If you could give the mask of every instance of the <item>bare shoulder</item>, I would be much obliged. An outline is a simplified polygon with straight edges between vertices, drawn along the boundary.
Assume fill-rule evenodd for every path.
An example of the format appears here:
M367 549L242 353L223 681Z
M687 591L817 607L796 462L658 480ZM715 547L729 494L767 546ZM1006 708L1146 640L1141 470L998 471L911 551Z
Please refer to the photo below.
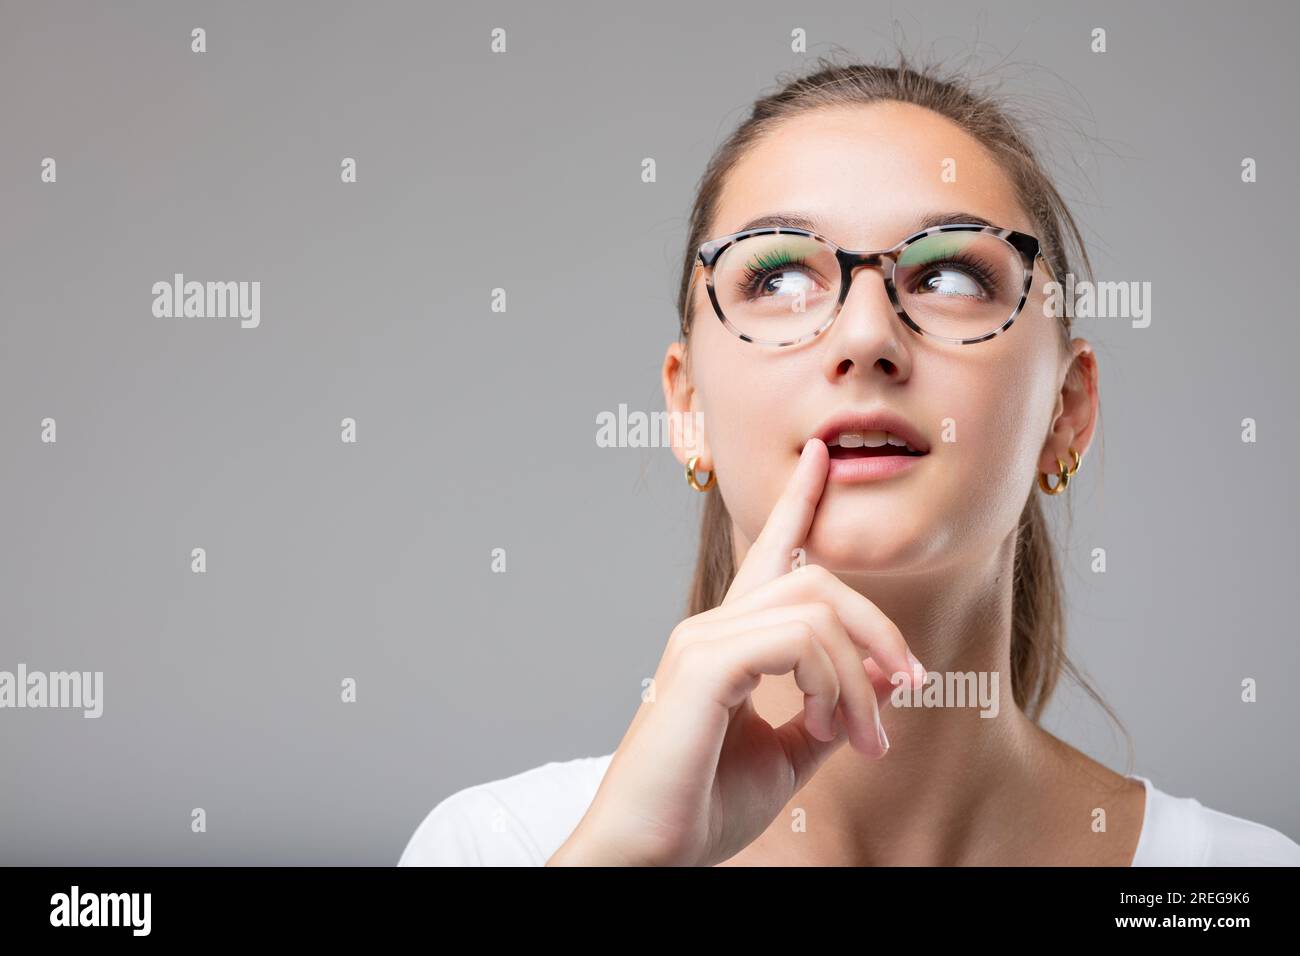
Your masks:
M1042 772L1042 795L1054 809L1059 828L1060 862L1067 865L1130 866L1141 841L1147 809L1146 787L1141 779L1118 773L1085 753L1044 731L1051 756Z
M1070 827L1063 842L1075 861L1087 865L1148 866L1300 866L1300 844L1272 826L1206 806L1193 797L1171 795L1146 777L1121 775L1065 743L1058 741L1059 770L1054 776L1060 789L1058 798L1068 818L1077 821L1085 813L1089 820L1089 835L1082 842L1069 835L1078 828Z

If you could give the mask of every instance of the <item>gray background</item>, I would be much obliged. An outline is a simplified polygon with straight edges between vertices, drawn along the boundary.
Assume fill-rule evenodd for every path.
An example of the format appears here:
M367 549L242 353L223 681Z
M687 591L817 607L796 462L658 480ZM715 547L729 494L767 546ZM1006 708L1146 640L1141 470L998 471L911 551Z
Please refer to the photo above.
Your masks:
M675 331L674 282L693 188L713 148L781 71L801 67L789 30L806 28L812 56L838 45L868 59L903 44L1001 69L1009 91L1057 119L1042 129L1103 278L1153 283L1152 327L1134 331L1125 320L1079 320L1101 356L1104 449L1069 487L1076 517L1064 556L1073 651L1135 737L1138 771L1168 791L1300 836L1297 670L1297 410L1295 289L1296 11L1282 5L965 3L651 3L619 11L598 4L4 3L0 33L0 440L5 448L0 506L0 669L105 671L105 712L0 710L0 860L6 863L394 863L424 813L453 790L557 760L614 749L686 599L699 504L669 450L597 448L594 416L607 409L659 410L658 365ZM178 271L193 279L262 281L262 321L153 318L151 285ZM1065 739L1124 770L1124 742L1087 697L1064 685L1046 723ZM338 182L343 156L359 160L359 183ZM1107 27L1109 53L1089 52L1091 27ZM508 29L509 53L487 52L494 26ZM1241 157L1258 159L1259 183L1240 183ZM1258 678L1259 703L1239 702L1239 681ZM358 419L358 445L338 440L342 417ZM1092 547L1107 548L1109 573L1089 572ZM43 417L58 419L57 445L38 441ZM42 157L58 160L58 184L39 182ZM207 809L208 833L190 833L190 808ZM194 546L208 549L208 574L188 570ZM508 573L489 573L492 548L507 548ZM358 680L358 703L339 702L341 678ZM208 53L189 52L193 26L207 28ZM1245 416L1259 421L1258 444L1239 441ZM508 313L488 310L495 286L508 289ZM639 181L644 156L657 159L658 182Z

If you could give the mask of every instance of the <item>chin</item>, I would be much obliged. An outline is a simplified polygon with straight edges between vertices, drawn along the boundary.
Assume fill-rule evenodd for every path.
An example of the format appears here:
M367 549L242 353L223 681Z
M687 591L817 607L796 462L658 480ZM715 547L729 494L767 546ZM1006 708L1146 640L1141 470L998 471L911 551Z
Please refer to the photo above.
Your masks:
M823 509L818 515L804 545L807 563L819 564L831 571L865 573L898 571L915 565L921 557L925 536L922 529L905 520L899 520L897 508L888 513L858 503L851 509Z

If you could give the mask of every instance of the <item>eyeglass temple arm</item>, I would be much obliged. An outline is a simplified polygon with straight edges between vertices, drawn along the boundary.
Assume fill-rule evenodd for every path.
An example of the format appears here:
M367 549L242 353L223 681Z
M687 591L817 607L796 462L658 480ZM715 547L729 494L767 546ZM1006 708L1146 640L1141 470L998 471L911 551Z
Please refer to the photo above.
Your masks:
M1041 260L1044 267L1051 280L1059 285L1059 281L1046 256L1040 251L1035 254L1035 261Z
M694 288L698 277L701 272L705 267L698 257L696 256L688 283L687 298L689 303L690 295Z

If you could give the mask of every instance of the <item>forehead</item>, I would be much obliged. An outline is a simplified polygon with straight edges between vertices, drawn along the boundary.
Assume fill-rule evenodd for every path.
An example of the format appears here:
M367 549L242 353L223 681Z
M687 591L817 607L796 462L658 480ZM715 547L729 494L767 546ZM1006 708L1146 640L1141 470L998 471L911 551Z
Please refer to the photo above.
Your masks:
M910 104L888 102L813 111L790 118L749 148L731 172L723 188L710 234L715 236L740 231L753 218L774 213L800 213L819 221L821 234L847 248L861 249L890 247L915 230L926 215L958 211L974 214L998 225L1028 232L1034 231L1015 194L1009 175L980 142L949 120L929 110Z

